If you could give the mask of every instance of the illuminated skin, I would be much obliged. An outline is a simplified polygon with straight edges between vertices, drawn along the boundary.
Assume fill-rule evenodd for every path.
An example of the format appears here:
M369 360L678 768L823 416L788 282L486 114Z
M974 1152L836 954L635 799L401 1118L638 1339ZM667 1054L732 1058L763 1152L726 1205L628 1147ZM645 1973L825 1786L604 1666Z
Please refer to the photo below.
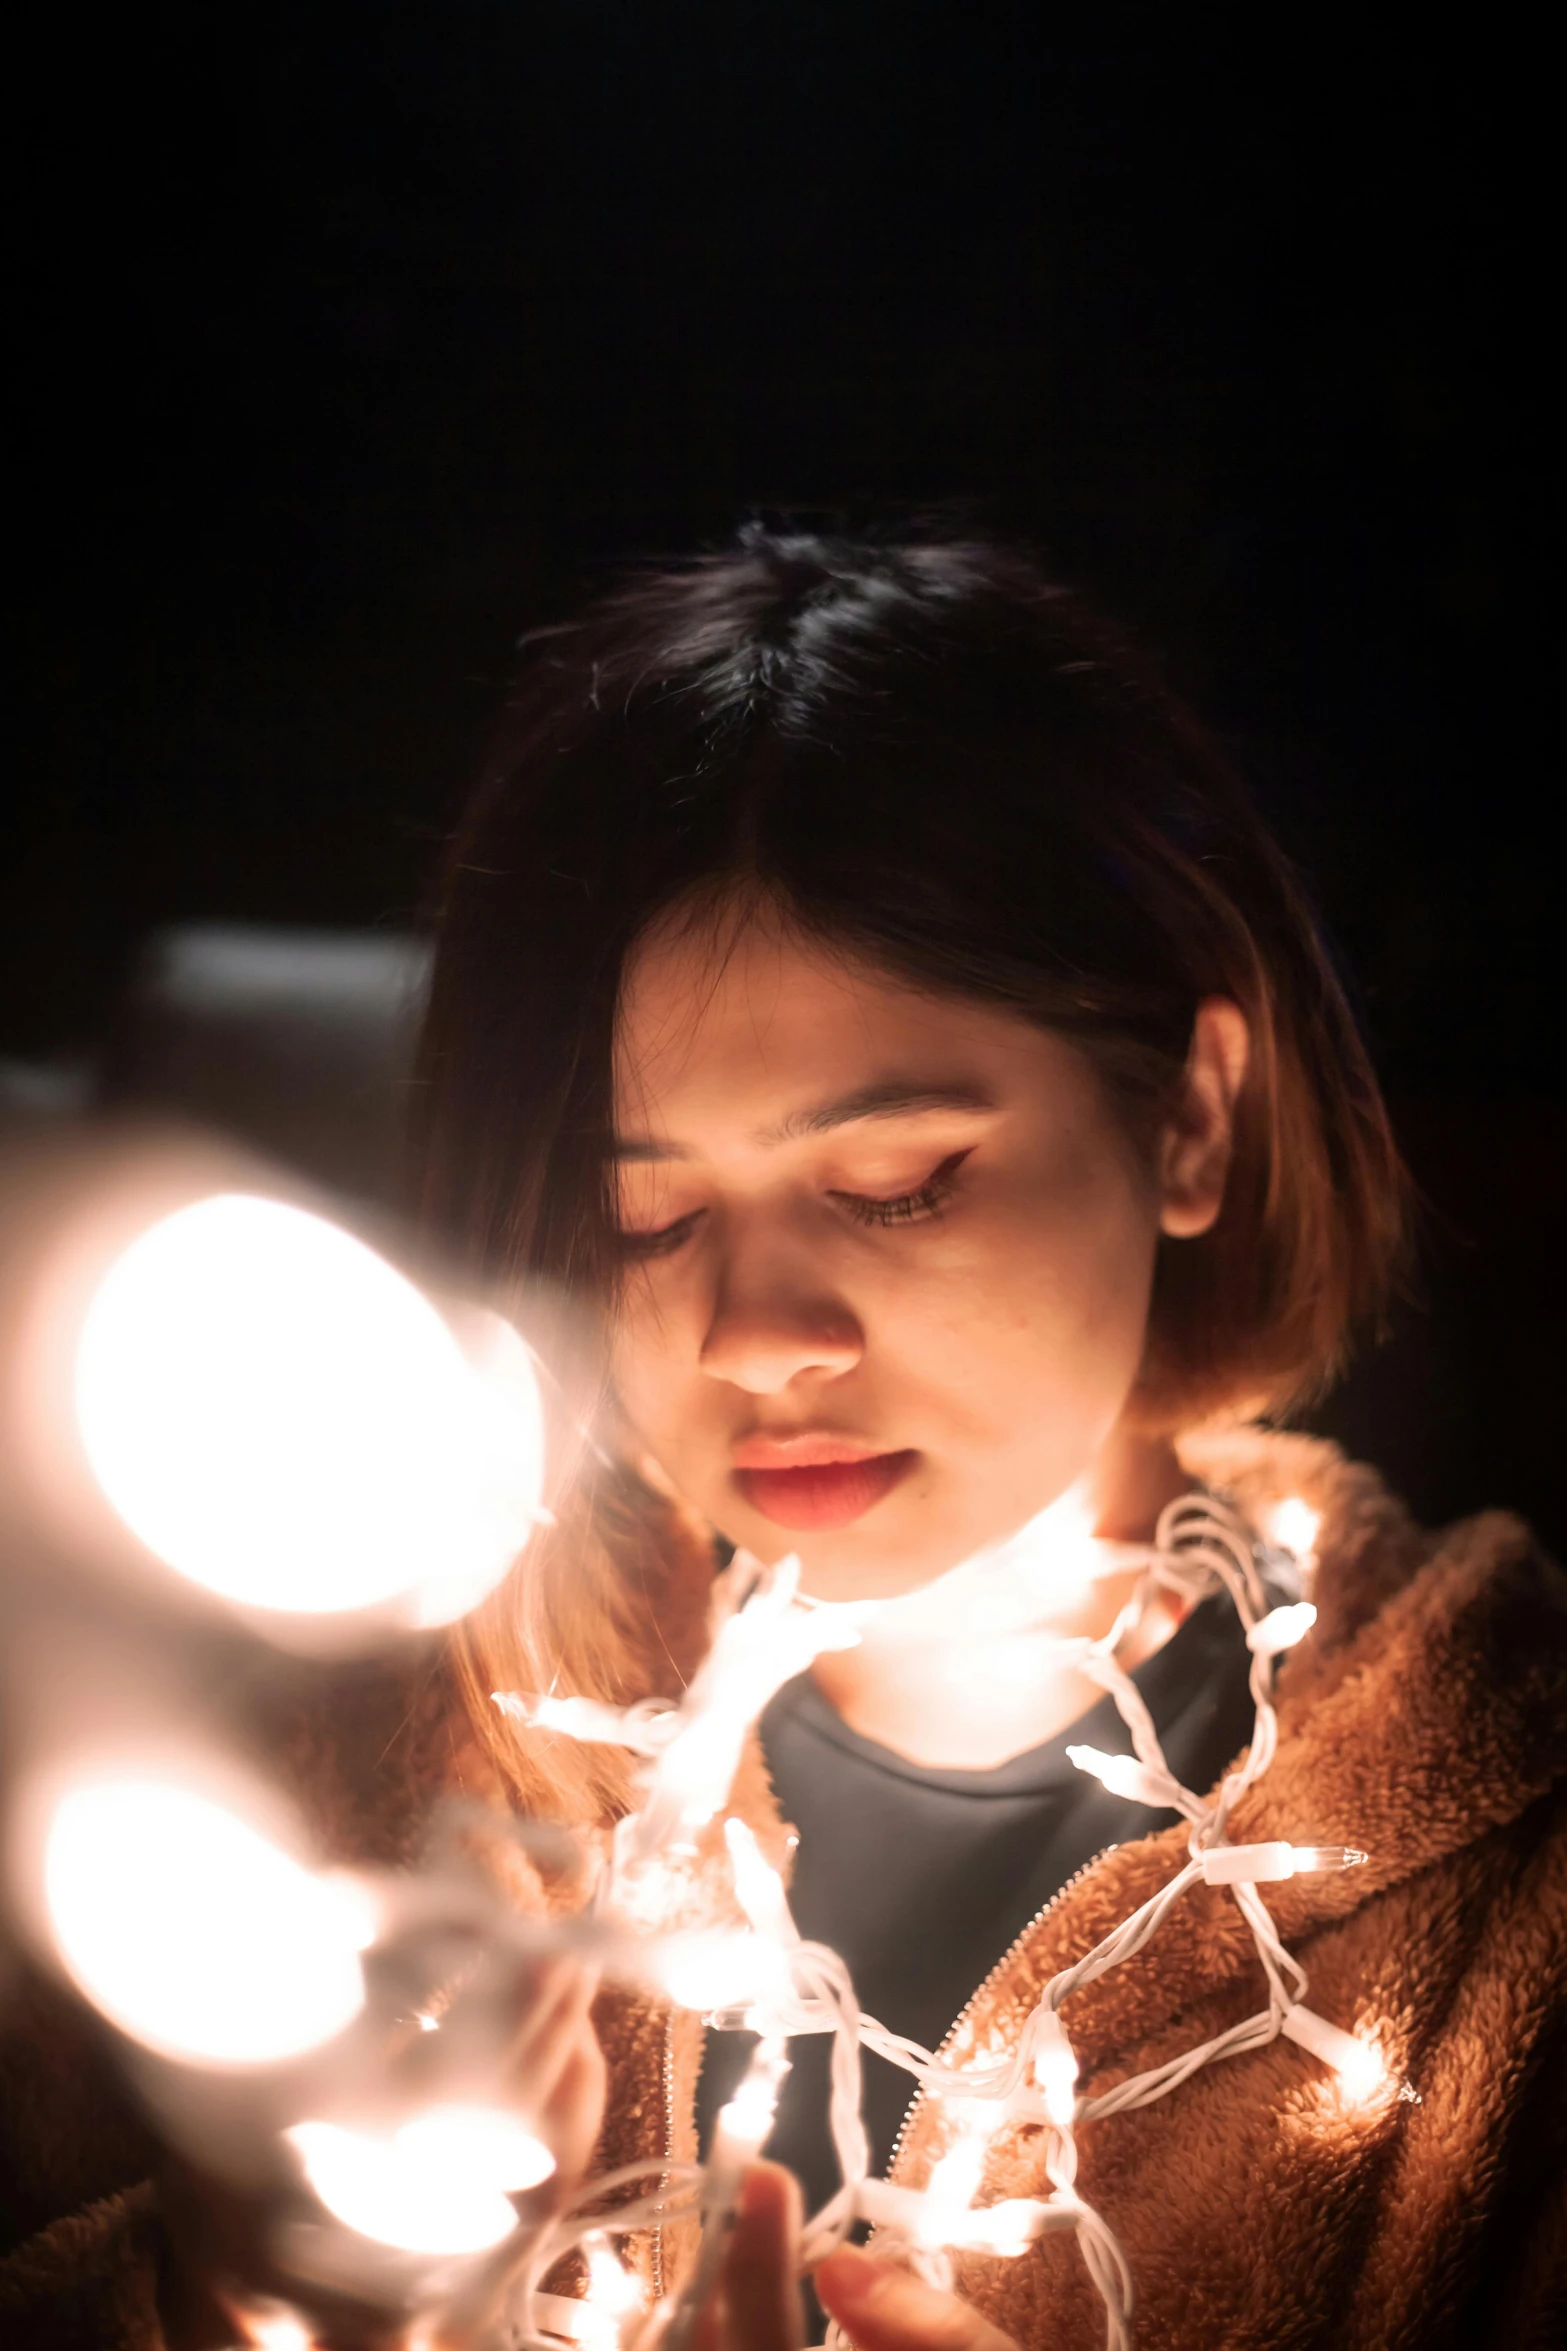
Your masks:
M1038 1566L982 1556L1054 1503L1103 1539L1145 1539L1164 1501L1186 1484L1168 1440L1132 1429L1125 1411L1142 1355L1157 1239L1202 1233L1219 1212L1246 1049L1246 1024L1234 1005L1214 998L1199 1009L1184 1094L1149 1156L1136 1150L1090 1062L1075 1044L998 1007L919 991L859 958L756 917L726 931L668 921L645 941L626 975L616 1070L619 1214L629 1263L613 1352L617 1390L634 1434L669 1481L724 1535L767 1559L799 1551L805 1589L827 1600L889 1600L861 1648L820 1662L817 1677L855 1726L925 1761L981 1765L1048 1736L1092 1700L1074 1675L1019 1673L1028 1635L1103 1629L1126 1586L1113 1580L1068 1593L1041 1584ZM985 1662L1003 1641L1013 1669L1000 1688Z

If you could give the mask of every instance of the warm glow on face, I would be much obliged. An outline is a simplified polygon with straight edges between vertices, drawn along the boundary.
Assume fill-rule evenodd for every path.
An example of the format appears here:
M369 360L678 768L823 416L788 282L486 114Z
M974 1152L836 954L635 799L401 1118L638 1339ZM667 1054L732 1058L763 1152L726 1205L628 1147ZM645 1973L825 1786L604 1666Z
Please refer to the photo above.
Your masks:
M79 1785L59 1799L48 1830L44 1870L49 1920L60 1957L84 1995L123 2032L159 2054L203 2064L243 2066L275 2062L315 2047L342 2029L360 2010L365 1992L357 1953L369 1939L372 1922L350 1886L317 1878L247 1823L205 1797L168 1782L129 1778Z
M251 1607L323 1616L401 1601L407 1622L449 1622L492 1588L526 1538L539 1502L543 1427L527 1349L499 1318L485 1317L473 1363L428 1299L373 1251L326 1220L268 1198L221 1194L173 1213L142 1233L112 1265L93 1296L76 1353L76 1406L83 1445L95 1477L124 1522L159 1559L211 1592Z
M430 2109L383 2138L319 2120L301 2123L287 2132L314 2192L333 2215L361 2236L406 2251L436 2255L476 2254L502 2242L515 2228L518 2216L507 2196L539 2185L556 2168L548 2149L512 2114L480 2107L449 2106Z
M1110 1091L1077 1043L1012 1009L913 985L834 941L812 940L763 918L721 935L676 917L646 935L626 966L616 1050L616 1125L633 1152L619 1170L620 1212L629 1232L666 1238L629 1266L613 1330L616 1394L640 1440L684 1496L743 1548L776 1558L784 1526L799 1543L812 1596L849 1603L908 1595L1011 1535L1092 1470L1142 1361L1162 1205ZM738 1456L757 1435L846 1441L870 1455L905 1456L903 1471L818 1516L779 1515Z

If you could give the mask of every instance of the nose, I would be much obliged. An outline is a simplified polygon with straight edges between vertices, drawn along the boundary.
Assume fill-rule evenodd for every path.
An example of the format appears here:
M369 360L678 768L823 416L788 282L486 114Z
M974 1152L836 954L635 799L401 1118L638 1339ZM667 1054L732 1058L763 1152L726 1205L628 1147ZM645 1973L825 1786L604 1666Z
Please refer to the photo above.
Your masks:
M856 1366L863 1354L863 1334L854 1313L819 1279L819 1268L773 1255L763 1264L728 1259L720 1269L711 1318L700 1352L701 1367L708 1375L758 1395L779 1393L802 1374L834 1378Z

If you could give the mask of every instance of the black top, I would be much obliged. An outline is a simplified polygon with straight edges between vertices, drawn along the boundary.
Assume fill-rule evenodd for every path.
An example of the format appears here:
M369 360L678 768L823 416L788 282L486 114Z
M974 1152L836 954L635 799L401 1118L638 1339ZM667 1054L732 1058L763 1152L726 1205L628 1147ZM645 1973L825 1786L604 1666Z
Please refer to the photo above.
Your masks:
M1107 1848L1169 1826L1177 1815L1130 1804L1069 1763L1065 1747L1082 1741L1114 1754L1130 1752L1130 1739L1109 1694L1052 1740L985 1771L920 1767L849 1728L807 1673L785 1685L760 1718L762 1745L783 1816L800 1832L790 1901L801 1933L836 1948L848 1963L864 2011L934 2050L1001 1956L1070 1878ZM1200 1794L1208 1791L1251 1736L1250 1661L1234 1606L1224 1595L1203 1602L1134 1674L1176 1778ZM830 2036L795 2038L768 2155L794 2169L815 2211L839 2184L826 2118ZM873 2174L885 2170L914 2089L913 2077L866 2051L865 2108ZM714 2115L743 2071L754 2037L710 2032L697 2101L704 2153Z

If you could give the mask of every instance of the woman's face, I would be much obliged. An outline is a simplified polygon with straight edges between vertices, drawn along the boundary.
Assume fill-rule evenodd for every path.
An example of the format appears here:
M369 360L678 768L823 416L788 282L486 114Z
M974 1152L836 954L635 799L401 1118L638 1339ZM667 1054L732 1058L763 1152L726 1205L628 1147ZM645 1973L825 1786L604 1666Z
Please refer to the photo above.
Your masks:
M1126 1403L1142 1354L1157 1237L1171 1215L1166 1185L1132 1147L1088 1059L1070 1042L1000 1008L919 991L856 957L757 919L717 945L704 926L667 924L645 942L628 971L617 1050L616 1119L620 1219L628 1265L613 1349L617 1389L635 1433L677 1489L726 1536L766 1559L799 1551L806 1589L834 1600L912 1591L1017 1528L1091 1472Z

